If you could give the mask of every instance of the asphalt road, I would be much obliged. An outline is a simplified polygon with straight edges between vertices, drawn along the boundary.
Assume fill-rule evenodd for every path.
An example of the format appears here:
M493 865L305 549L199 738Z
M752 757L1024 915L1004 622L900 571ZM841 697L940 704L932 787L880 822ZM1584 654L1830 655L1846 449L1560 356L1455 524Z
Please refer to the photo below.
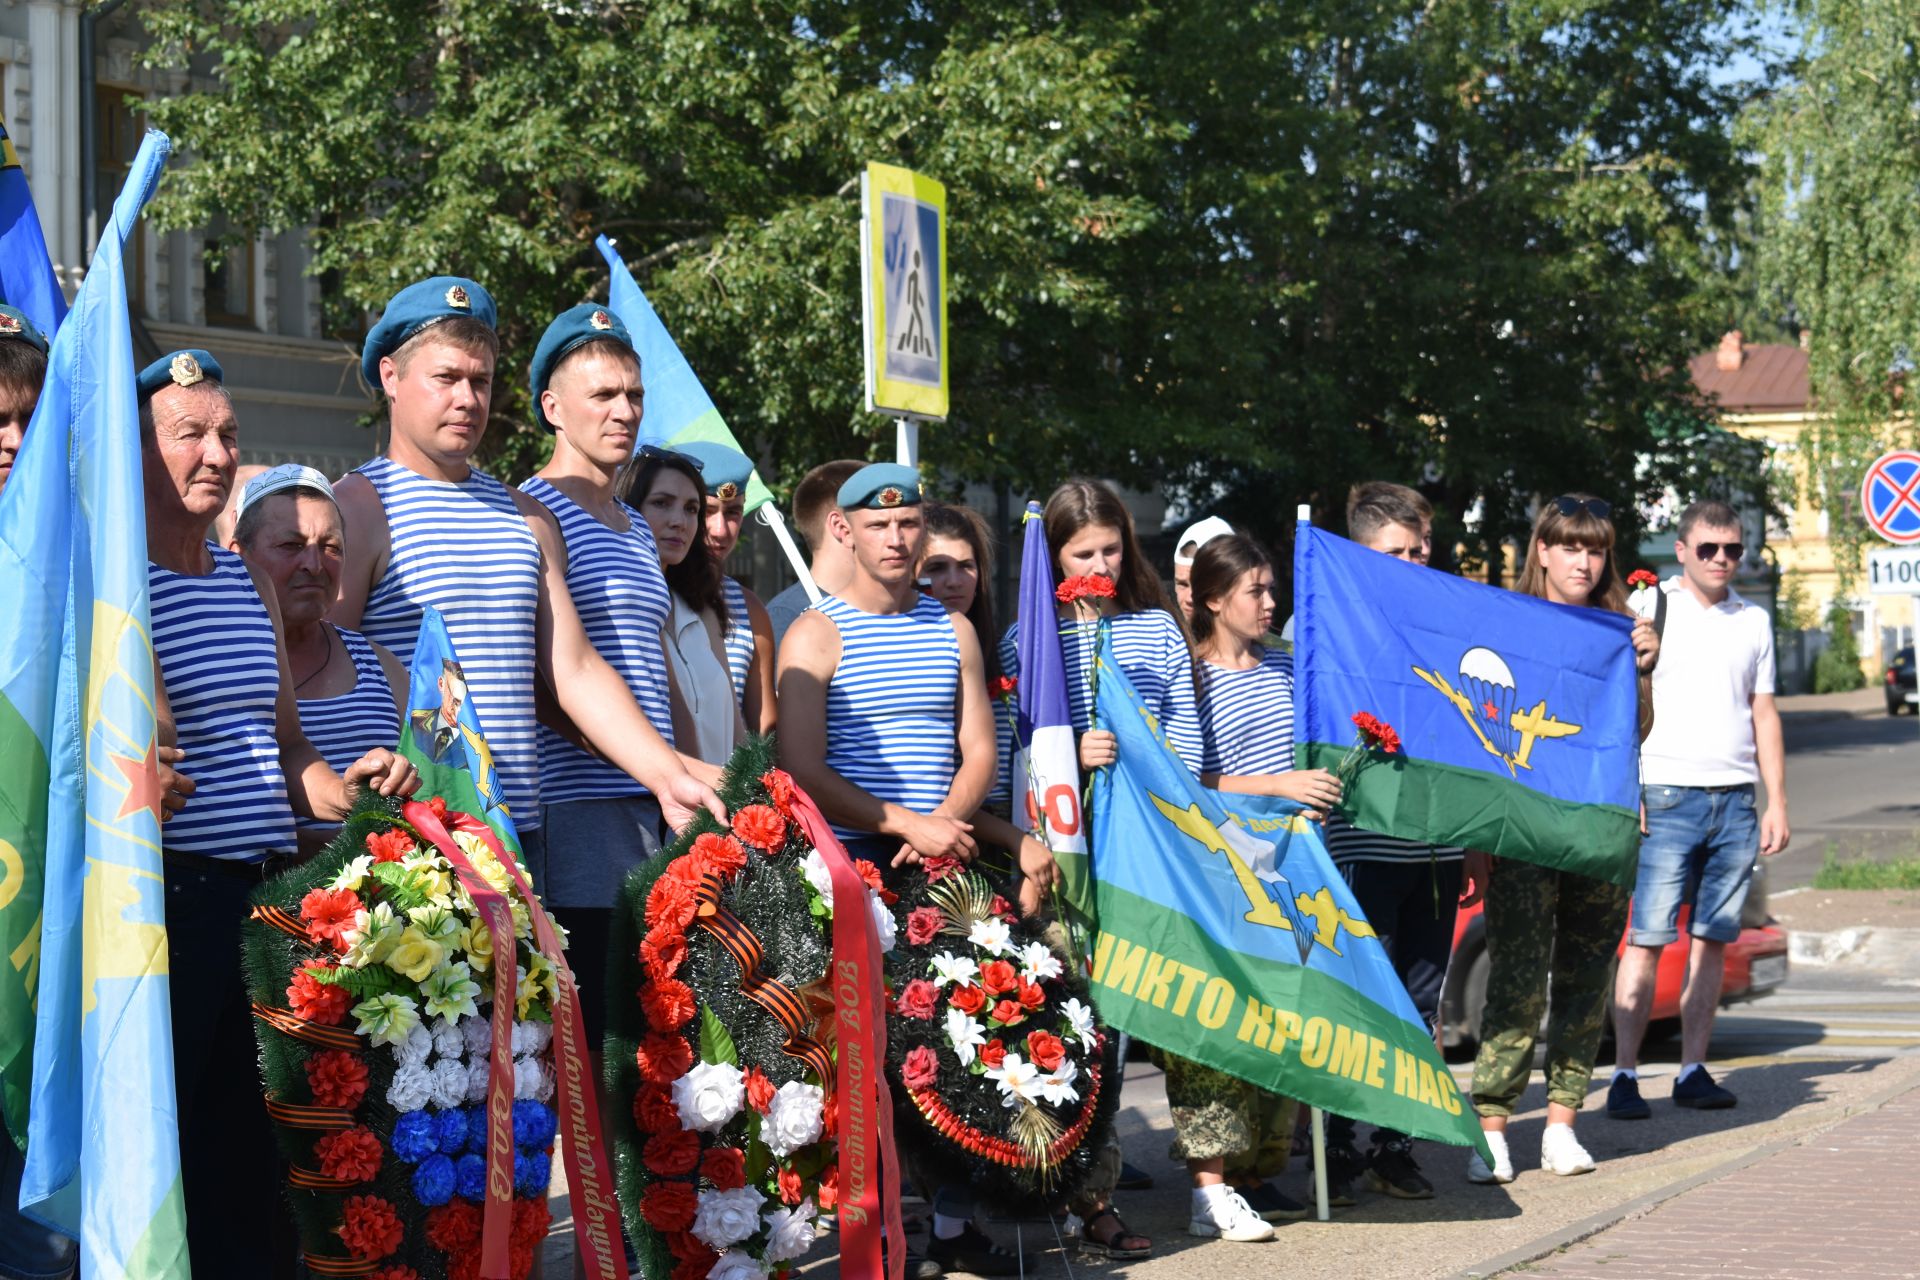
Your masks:
M1789 700L1782 717L1787 749L1787 786L1793 835L1789 849L1769 862L1769 885L1775 891L1810 883L1829 848L1839 856L1920 857L1920 716L1886 716L1882 710L1856 716L1794 711Z

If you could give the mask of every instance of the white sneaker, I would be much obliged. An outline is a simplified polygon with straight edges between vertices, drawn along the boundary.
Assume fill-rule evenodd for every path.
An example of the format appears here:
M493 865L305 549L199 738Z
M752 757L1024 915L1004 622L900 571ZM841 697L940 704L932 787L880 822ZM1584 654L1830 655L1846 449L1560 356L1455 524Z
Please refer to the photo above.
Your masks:
M1494 1157L1494 1162L1491 1168L1477 1150L1470 1155L1467 1171L1467 1179L1475 1184L1510 1183L1516 1178L1504 1133L1487 1130L1483 1135Z
M1578 1141L1571 1126L1560 1124L1548 1124L1543 1133L1541 1166L1543 1170L1562 1176L1570 1176L1590 1172L1595 1169L1595 1161Z
M1196 1203L1188 1227L1189 1235L1238 1242L1255 1242L1271 1240L1275 1235L1274 1227L1259 1216L1238 1193L1228 1191L1224 1196L1210 1199L1203 1205Z

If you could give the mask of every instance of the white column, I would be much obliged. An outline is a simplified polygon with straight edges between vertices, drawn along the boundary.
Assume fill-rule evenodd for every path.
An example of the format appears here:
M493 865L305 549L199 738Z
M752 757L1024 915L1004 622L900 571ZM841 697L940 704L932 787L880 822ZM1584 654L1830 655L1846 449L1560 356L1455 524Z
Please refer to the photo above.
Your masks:
M50 253L60 279L70 295L77 288L83 269L78 81L78 41L79 5L68 0L28 0L28 44L32 67L30 127L34 162L29 181Z

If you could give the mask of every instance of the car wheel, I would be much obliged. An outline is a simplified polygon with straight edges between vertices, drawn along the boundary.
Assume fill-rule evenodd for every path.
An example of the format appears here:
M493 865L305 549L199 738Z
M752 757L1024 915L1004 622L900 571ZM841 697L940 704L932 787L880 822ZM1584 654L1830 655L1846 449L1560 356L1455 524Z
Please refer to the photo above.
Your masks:
M1904 709L1904 698L1889 692L1885 699L1887 712L1891 716L1899 716Z

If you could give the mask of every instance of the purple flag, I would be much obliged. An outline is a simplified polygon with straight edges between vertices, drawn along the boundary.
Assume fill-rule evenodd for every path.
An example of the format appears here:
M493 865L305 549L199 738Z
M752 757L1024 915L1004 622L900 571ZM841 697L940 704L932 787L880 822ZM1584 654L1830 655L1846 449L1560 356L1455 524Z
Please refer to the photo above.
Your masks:
M1015 821L1037 832L1055 856L1061 872L1063 901L1089 920L1093 901L1086 829L1060 634L1055 605L1052 559L1038 503L1028 503L1026 514L1016 643L1020 676L1016 692L1015 747L1012 771Z

